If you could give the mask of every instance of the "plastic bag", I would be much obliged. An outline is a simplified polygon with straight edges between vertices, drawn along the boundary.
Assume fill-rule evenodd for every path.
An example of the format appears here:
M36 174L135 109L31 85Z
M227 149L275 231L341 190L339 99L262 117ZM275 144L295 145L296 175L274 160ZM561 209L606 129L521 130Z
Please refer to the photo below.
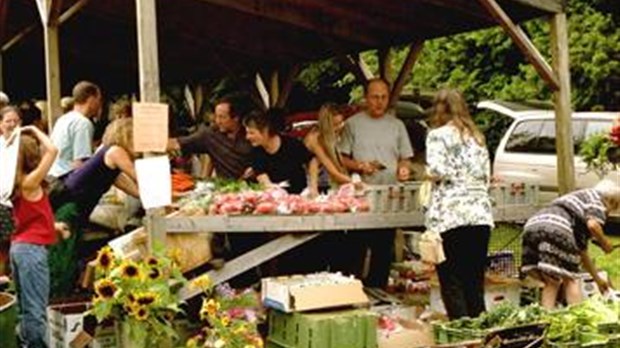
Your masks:
M446 259L443 247L442 239L439 233L432 231L427 231L422 234L419 243L419 248L421 257L423 262L434 264L439 264L445 261Z

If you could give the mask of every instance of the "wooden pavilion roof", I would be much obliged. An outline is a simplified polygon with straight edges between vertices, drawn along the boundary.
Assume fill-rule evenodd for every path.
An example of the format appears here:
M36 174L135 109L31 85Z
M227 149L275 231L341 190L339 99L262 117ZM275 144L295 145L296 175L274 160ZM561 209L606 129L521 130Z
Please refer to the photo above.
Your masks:
M286 66L342 54L353 53L372 48L381 48L449 35L497 25L497 21L475 0L192 0L159 0L157 4L160 67L162 83L182 82ZM137 90L138 81L135 0L89 0L84 7L62 23L59 36L62 86L63 93L68 93L73 84L80 79L90 79L100 84L107 93L120 93ZM35 0L0 0L0 35L6 90L17 96L43 96L45 81L42 30ZM515 23L565 10L565 0L497 0ZM63 0L61 13L84 0ZM13 38L29 26L32 32L7 46Z

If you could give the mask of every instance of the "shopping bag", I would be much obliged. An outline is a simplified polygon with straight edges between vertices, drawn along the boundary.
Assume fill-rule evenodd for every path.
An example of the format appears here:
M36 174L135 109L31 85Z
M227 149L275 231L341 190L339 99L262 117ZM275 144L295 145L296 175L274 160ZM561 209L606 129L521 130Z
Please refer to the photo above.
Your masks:
M419 243L419 248L421 257L423 262L434 264L439 264L447 260L444 253L442 239L439 233L432 231L427 231L422 234Z

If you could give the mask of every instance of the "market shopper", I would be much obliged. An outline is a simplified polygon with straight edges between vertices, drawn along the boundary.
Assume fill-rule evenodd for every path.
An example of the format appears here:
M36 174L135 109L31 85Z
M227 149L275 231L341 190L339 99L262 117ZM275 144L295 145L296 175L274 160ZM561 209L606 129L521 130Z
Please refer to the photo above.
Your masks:
M97 116L101 113L102 103L102 96L100 88L94 83L86 81L82 81L77 83L73 89L73 97L74 101L73 110L61 116L56 122L52 131L51 138L57 148L60 152L49 174L56 178L60 178L68 173L72 170L81 166L85 160L91 156L93 151L92 146L94 134L94 126L91 119Z
M301 141L281 134L283 122L283 115L280 109L272 109L265 112L253 112L243 121L246 129L246 137L255 149L252 154L252 168L259 183L266 187L280 184L290 193L300 194L307 186L307 167L313 156Z
M588 253L588 242L591 238L606 253L610 253L614 248L604 235L603 228L610 211L620 208L620 187L611 180L603 180L594 187L569 193L556 199L529 219L525 224L522 245L522 271L544 283L541 299L542 306L550 309L555 307L560 289L564 288L566 303L573 304L583 300L579 280L580 263L592 277L602 294L608 291L610 285L598 273Z
M214 121L215 127L200 125L197 131L187 136L169 139L167 149L171 151L180 150L185 154L208 154L213 162L215 172L218 177L235 180L248 178L250 171L252 147L246 138L245 130L242 123L245 112L242 107L242 103L235 98L224 98L215 103Z
M11 106L6 106L0 109L0 133L5 141L10 137L12 133L17 127L21 125L21 115L20 111L17 107Z
M12 201L14 209L15 231L11 238L10 254L12 274L17 286L17 291L20 315L19 336L24 346L30 348L47 347L47 326L46 309L49 301L50 285L50 276L48 262L48 246L55 243L56 237L53 212L42 184L57 155L58 151L51 141L43 132L32 126L28 126L23 128L20 136L15 185L15 193Z
M430 203L426 215L426 229L441 234L446 260L437 266L442 298L450 320L466 316L474 318L485 310L484 295L484 277L490 232L494 224L491 203L488 192L490 181L490 162L484 136L474 124L462 95L454 89L445 89L438 92L434 99L432 117L436 128L429 132L426 142L428 178L433 181Z
M0 109L4 108L4 107L9 105L10 104L10 100L7 94L1 91L0 92Z
M389 85L383 78L370 79L365 87L366 109L347 119L338 148L342 155L342 163L351 172L357 172L361 174L364 182L373 185L391 185L409 179L410 158L413 157L413 152L404 123L398 119L388 110L390 96ZM395 230L375 230L366 232L360 232L351 237L352 248L361 251L350 257L353 267L360 277L367 249L370 249L371 256L368 276L365 280L365 285L373 287L385 287L387 283L390 265L393 257ZM353 243L355 238L359 238L358 243Z
M140 197L137 185L137 178L134 165L135 154L133 150L133 130L131 118L121 118L110 123L106 129L102 140L102 144L93 156L84 162L82 166L70 172L62 178L62 189L51 197L54 208L59 208L66 203L75 203L81 222L86 221L100 199L113 185L134 197Z
M311 191L317 195L323 185L319 182L321 178L320 175L322 169L328 174L329 180L326 186L346 184L351 182L351 178L343 164L341 157L338 151L337 144L344 127L344 116L334 104L326 104L321 107L318 114L318 122L317 126L309 131L304 138L304 144L315 156L310 163L309 172L309 179Z

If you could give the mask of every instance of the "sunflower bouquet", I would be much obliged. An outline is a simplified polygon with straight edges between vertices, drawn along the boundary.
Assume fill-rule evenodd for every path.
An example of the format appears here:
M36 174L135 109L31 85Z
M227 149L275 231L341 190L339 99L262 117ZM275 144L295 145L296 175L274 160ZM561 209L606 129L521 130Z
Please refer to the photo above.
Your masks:
M263 348L263 341L257 329L257 325L261 314L258 310L259 304L257 294L249 289L240 291L232 289L227 283L214 287L208 276L201 276L193 281L191 285L200 288L205 294L199 315L205 325L199 334L189 339L186 344L187 348L223 348L228 347L251 348Z
M103 320L112 320L121 325L122 329L129 338L136 342L142 342L148 346L157 346L157 342L173 339L177 336L172 324L174 318L180 312L178 291L186 281L181 272L177 262L158 253L138 262L130 260L121 260L116 257L111 248L106 246L99 251L96 260L96 278L91 312L100 324Z

